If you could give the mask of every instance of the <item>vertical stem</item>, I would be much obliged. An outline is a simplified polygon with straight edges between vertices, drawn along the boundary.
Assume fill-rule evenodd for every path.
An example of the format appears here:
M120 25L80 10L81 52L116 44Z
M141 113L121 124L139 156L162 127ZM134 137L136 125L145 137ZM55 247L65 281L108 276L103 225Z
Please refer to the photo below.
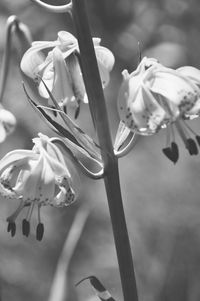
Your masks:
M102 153L102 158L104 163L106 175L104 179L110 213L112 225L120 272L124 301L136 301L138 300L134 268L129 240L126 223L123 206L120 185L117 159L114 155L109 126L105 101L103 91L92 40L84 0L73 0L73 6L72 11L77 34L80 52L81 65L86 89L89 101L92 116L97 132Z

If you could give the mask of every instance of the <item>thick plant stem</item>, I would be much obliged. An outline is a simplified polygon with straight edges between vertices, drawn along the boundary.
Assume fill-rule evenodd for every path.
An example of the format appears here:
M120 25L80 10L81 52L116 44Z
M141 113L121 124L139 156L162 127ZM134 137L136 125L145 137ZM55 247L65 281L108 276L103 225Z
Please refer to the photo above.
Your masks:
M97 62L88 22L84 0L72 0L73 4L72 11L77 34L80 52L81 66L87 93L92 116L96 128L105 168L105 176L104 180L108 201L116 248L123 291L124 301L138 301L136 283L134 269L126 223L122 201L120 185L117 159L114 154L113 149L110 132L104 96L100 76L98 71Z

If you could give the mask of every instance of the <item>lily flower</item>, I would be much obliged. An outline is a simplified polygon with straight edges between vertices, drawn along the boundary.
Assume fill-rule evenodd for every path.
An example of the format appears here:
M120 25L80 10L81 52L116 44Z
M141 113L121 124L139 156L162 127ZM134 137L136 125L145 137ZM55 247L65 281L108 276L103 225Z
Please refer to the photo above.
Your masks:
M130 74L125 70L123 73L123 82L119 91L118 104L118 109L120 118L130 130L142 135L153 135L163 128L169 128L166 146L163 151L166 156L176 164L179 156L178 147L176 143L173 126L175 127L184 143L186 148L192 156L198 154L197 144L200 145L200 136L196 135L185 121L199 116L200 108L200 71L193 67L183 67L175 70L165 67L153 59L144 57L135 71ZM195 135L196 142L191 136L191 133Z
M24 55L21 62L21 70L28 76L33 79L39 80L39 92L42 97L49 99L49 95L46 90L41 80L43 80L56 99L58 99L59 103L64 108L65 112L68 102L74 102L76 107L79 108L81 102L86 103L88 102L79 62L79 49L77 40L71 33L64 31L58 32L58 37L56 41L37 41L32 43L32 46ZM100 46L100 38L93 38L93 41L98 65L103 87L107 86L110 78L109 74L113 67L115 59L111 51L106 48L107 47ZM46 56L44 52L50 50Z
M36 236L39 241L43 238L44 226L41 222L40 213L41 206L50 205L56 207L62 207L67 206L74 202L77 198L80 184L77 185L78 176L74 168L69 169L67 163L58 147L51 143L48 137L40 133L38 137L33 139L34 145L33 150L15 150L8 153L0 160L0 194L5 198L16 199L20 200L20 204L16 211L11 216L7 218L8 224L8 231L14 237L16 229L15 220L23 208L28 207L26 218L22 221L22 231L25 236L28 236L30 231L30 219L35 205L38 209L38 224L36 232Z
M0 143L4 141L8 135L10 135L14 130L16 126L16 119L14 115L9 111L5 109L4 109L2 105L0 105Z

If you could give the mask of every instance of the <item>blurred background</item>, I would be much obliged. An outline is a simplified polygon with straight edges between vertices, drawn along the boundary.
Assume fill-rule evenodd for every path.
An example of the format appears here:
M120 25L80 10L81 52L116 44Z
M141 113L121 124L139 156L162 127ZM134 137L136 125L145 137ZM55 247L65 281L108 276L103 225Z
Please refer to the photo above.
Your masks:
M200 157L189 156L178 136L176 137L180 150L180 159L175 166L162 154L162 149L165 145L166 135L164 130L152 137L142 137L132 151L119 162L122 190L135 267L140 301L200 301L200 295L200 164ZM24 213L17 219L17 234L13 239L6 231L7 226L6 219L15 209L18 204L13 201L0 200L0 287L2 300L11 301L35 300L40 301L48 300L55 271L60 254L76 213L83 204L87 204L91 211L72 257L68 271L68 296L65 301L93 301L97 300L88 284L84 283L75 289L75 284L84 277L95 274L118 301L122 299L117 263L104 187L102 181L93 181L82 176L82 192L78 202L66 209L42 208L42 219L45 225L45 236L41 243L35 240L35 228L38 220L33 216L31 234L28 238L23 237L21 231L21 222ZM113 140L119 122L116 105L118 91L122 78L121 73L124 68L131 72L136 68L139 58L138 41L143 56L155 57L167 66L176 68L185 64L200 68L200 6L198 0L87 0L89 19L93 36L101 37L103 45L109 48L115 55L116 63L111 75L111 81L105 92ZM28 104L22 89L21 80L18 68L19 62L15 44L12 50L11 67L3 105L15 114L18 124L16 131L0 146L0 158L9 151L20 148L32 149L32 139L39 132L52 136L53 134ZM15 13L30 29L34 40L55 40L59 30L66 30L74 33L74 28L69 15L54 15L39 8L27 0L0 0L0 63L1 65L5 39L5 29L7 17ZM94 136L94 131L88 119L88 108L82 107L79 121L84 130ZM200 134L200 121L196 119L191 126ZM45 1L51 3L62 4L66 1Z

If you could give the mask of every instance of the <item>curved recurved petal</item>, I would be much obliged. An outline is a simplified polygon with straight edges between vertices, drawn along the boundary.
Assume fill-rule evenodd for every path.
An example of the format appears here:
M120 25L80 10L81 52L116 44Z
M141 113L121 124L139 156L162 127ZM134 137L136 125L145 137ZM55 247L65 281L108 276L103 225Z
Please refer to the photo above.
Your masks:
M51 201L55 193L55 175L49 163L46 159L47 158L43 157L43 168L41 174L41 184L39 188L40 189L37 189L38 196L36 197L40 198L41 203L42 202Z
M53 94L55 98L58 102L66 102L72 99L74 96L72 88L72 79L71 79L69 70L67 66L63 57L62 53L59 48L55 48L53 51L53 57L54 75L53 90L49 89ZM43 89L45 89L48 96L49 98L49 95L43 84Z
M53 63L51 61L50 63L46 65L42 72L40 72L40 75L42 79L45 83L51 92L53 90L54 84L54 76L55 76ZM38 88L40 95L45 98L49 98L49 96L46 89L45 89L44 85L42 81L40 81ZM39 75L39 72L38 73Z
M132 111L132 106L138 108L139 111L145 110L144 102L142 98L142 93L141 89L142 81L142 74L135 75L136 73L129 74L127 70L122 71L123 79L124 79L120 88L118 98L118 111L121 119L129 129L134 130L138 129L137 128L137 124L133 118Z
M56 47L60 43L57 41L36 41L34 42L33 42L31 47L25 52L22 58L20 66L21 70L28 76L32 78L35 78L40 70L40 66L45 62L45 56L42 52L42 50L44 50L50 48Z
M30 167L30 171L22 171L21 177L18 181L16 185L13 189L17 194L22 193L23 195L23 199L25 202L28 201L32 201L37 199L38 197L38 190L40 186L41 184L42 186L41 174L43 167L43 159L41 155L37 161L30 161L29 163Z
M68 48L68 49L72 47L77 47L78 43L76 38L70 33L66 31L59 31L57 35L58 35L57 41L58 41L61 47L61 50L64 51Z
M69 176L69 172L66 166L64 158L60 150L48 140L48 137L40 133L39 134L39 138L34 138L33 141L35 144L33 150L40 153L44 157L45 157L52 169L58 177L59 176L65 175Z
M45 157L47 160L52 169L57 176L64 176L62 175L70 176L68 169L65 163L63 164L62 165L59 161L52 157L47 153L45 153ZM44 149L42 152L44 153Z
M109 71L111 71L113 68L115 61L115 60L114 56L110 50L102 46L97 46L95 47L95 51L97 58L97 60L102 63L105 68Z
M178 72L184 76L188 77L191 80L197 85L200 86L200 70L194 67L190 66L183 66L185 67L181 67L177 69Z
M178 108L179 113L183 116L189 113L195 105L200 96L200 91L196 85L188 78L171 69L166 68L165 70L156 70L156 71L153 77L148 79L145 83L145 85L148 85L151 91L158 94L165 98L168 104L171 109L172 116L177 119L177 110L174 110L174 107Z
M69 69L69 71L71 79L71 85L73 92L74 95L77 101L88 102L88 100L86 96L85 86L84 83L81 70L78 59L76 55L72 54L66 59L66 63Z
M38 67L45 61L45 57L42 53L35 51L37 52L32 51L31 47L24 55L21 61L20 67L23 72L28 76L34 79L37 77L38 71Z
M142 86L139 90L136 98L135 101L130 104L131 111L132 113L132 117L134 121L137 126L136 132L140 134L147 135L151 135L157 132L165 122L166 114L165 110L162 108L156 100L148 89L144 86Z
M103 87L106 87L108 84L110 79L110 75L109 73L112 69L114 65L115 60L113 55L111 51L106 48L101 46L97 46L96 48L95 46L95 51L100 74L101 79Z
M72 86L69 72L64 59L62 55L62 53L59 48L56 47L52 52L53 54L53 62L49 64L49 66L43 74L42 78L49 89L53 94L55 98L59 102L63 102L71 99L73 96ZM43 83L42 81L40 84L40 94L42 91L44 97L49 98L49 93L48 93L46 88Z
M30 159L35 160L37 160L38 156L39 155L35 154L30 150L15 150L6 154L0 161L0 174L4 170L11 165L21 166L27 163Z

